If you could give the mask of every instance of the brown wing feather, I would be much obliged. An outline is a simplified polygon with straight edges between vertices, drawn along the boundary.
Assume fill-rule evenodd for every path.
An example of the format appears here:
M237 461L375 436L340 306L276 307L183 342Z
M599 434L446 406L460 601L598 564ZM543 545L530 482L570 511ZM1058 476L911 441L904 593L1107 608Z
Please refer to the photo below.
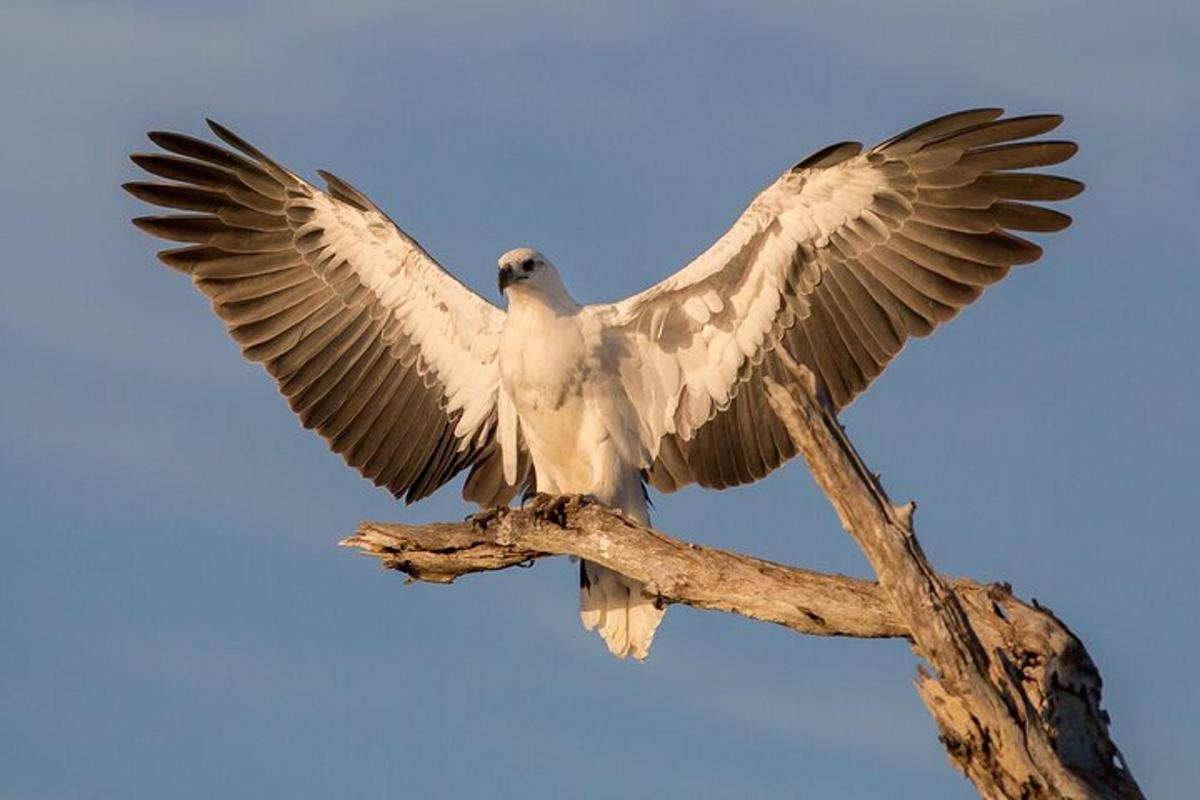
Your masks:
M124 186L137 199L184 213L138 218L133 223L154 236L190 245L160 253L162 262L191 276L248 358L264 365L304 425L319 432L346 461L369 479L411 502L430 494L464 468L473 468L472 491L486 472L488 501L509 497L519 488L507 486L493 463L499 450L489 436L495 425L494 410L465 441L455 434L463 410L448 410L445 384L422 355L421 348L329 240L337 233L315 223L318 191L228 130L210 121L213 132L239 153L180 133L152 132L148 137L167 152L133 154L133 162L166 182L133 181ZM360 213L379 211L365 196L340 178L324 173L333 202Z
M1012 266L1032 263L1041 256L1041 248L1011 231L1054 232L1069 226L1069 216L1028 202L1065 200L1081 192L1084 185L1068 178L1018 171L1060 163L1077 152L1073 142L1022 140L1052 131L1062 120L1057 114L1004 118L1000 109L979 109L948 115L913 128L859 155L853 143L834 144L799 163L790 174L810 178L835 170L872 171L881 179L868 203L823 237L798 243L779 326L757 358L746 358L727 405L714 404L708 422L664 435L648 478L656 487L668 492L693 480L705 486L722 487L757 480L796 453L767 402L761 384L766 375L778 381L792 380L772 348L812 370L834 410L843 409L884 370L910 336L926 336L980 296L984 288L1002 279ZM753 274L754 265L743 260L718 273L707 272L702 280L715 287ZM688 286L677 279L644 294L652 302ZM754 241L741 247L741 253L754 253Z

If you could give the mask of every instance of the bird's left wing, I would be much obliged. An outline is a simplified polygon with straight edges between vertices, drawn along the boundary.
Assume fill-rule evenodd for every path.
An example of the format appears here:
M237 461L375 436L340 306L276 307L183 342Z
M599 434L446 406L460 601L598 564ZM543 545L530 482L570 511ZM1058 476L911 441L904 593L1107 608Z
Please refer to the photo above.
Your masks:
M1057 114L1000 119L1001 109L978 109L948 115L917 126L864 152L858 143L833 144L802 161L762 192L721 239L684 269L642 293L596 311L621 342L623 380L639 412L649 478L659 490L669 491L691 482L719 488L760 479L796 452L766 399L764 378L789 383L788 360L808 366L835 409L842 409L884 369L910 336L927 336L1015 266L1037 260L1041 248L1007 231L1055 231L1070 223L1068 216L1021 201L1066 199L1083 189L1078 182L1043 174L1014 171L1062 162L1076 151L1069 141L1020 141L1053 130L1062 120Z
M329 191L322 191L275 162L222 126L209 122L215 134L239 153L182 134L157 132L149 137L168 153L133 154L133 162L167 182L131 182L124 187L140 200L189 213L137 218L134 222L148 233L189 246L159 252L160 260L190 276L208 298L247 358L265 366L305 426L318 431L343 458L367 478L411 502L429 494L464 468L474 468L464 494L482 503L508 502L504 495L517 487L503 485L497 436L497 348L503 313L456 280L361 193L337 177L321 172Z

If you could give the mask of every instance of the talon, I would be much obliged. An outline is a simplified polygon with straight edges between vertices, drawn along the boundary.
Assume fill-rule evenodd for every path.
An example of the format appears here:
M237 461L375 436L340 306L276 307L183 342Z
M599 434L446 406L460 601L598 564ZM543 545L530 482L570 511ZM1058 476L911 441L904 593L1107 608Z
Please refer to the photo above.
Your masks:
M553 522L560 527L565 524L566 516L566 509L575 496L571 495L553 495L539 492L531 498L526 507L538 518Z
M560 496L541 492L538 492L530 498L526 506L536 514L542 515L550 513L558 507L564 498Z
M467 516L464 521L471 522L475 530L479 532L485 532L490 525L503 517L509 510L505 507L497 507L495 508L485 509Z

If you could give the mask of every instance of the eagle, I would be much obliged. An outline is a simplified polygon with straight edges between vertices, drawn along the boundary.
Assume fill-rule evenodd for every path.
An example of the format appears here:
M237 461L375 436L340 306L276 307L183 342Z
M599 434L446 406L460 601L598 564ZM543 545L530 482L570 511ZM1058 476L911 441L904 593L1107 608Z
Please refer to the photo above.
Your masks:
M522 246L499 256L497 282L507 308L500 308L463 285L356 187L320 169L324 189L299 176L215 121L207 124L222 145L179 133L149 132L158 152L132 154L132 162L158 179L123 184L135 198L174 212L135 218L138 229L181 245L157 253L163 263L191 277L248 359L263 364L300 420L364 477L412 504L465 471L462 497L486 509L509 504L519 493L582 494L648 524L649 489L668 493L690 484L722 489L762 479L797 453L766 396L769 382L813 392L836 413L867 388L912 337L927 336L1017 266L1039 260L1041 247L1012 232L1058 232L1071 218L1036 203L1070 199L1084 188L1078 181L1030 170L1066 161L1078 150L1074 142L1040 138L1063 121L1057 113L1006 117L999 107L956 112L925 122L865 150L859 142L833 143L794 165L758 194L722 237L671 277L616 303L585 304L572 297L559 270L543 253ZM642 584L586 560L580 568L580 618L618 658L645 659L666 609ZM805 366L816 381L799 381L794 364Z

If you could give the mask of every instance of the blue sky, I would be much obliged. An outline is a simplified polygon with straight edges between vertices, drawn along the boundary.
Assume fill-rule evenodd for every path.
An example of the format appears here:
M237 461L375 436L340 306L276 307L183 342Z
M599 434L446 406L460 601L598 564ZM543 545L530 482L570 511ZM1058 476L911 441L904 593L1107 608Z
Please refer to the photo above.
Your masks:
M1103 673L1116 738L1149 796L1177 796L1200 783L1196 564L1195 481L1200 464L1196 212L1195 6L1164 3L1154 15L1120 3L956 4L511 4L283 3L9 2L0 13L5 288L0 294L0 721L0 799L392 796L400 793L501 797L974 797L969 785L950 768L911 686L916 662L904 643L821 640L723 615L673 608L645 665L615 662L577 622L574 569L559 560L444 587L414 586L333 545L361 519L438 520L467 514L454 486L411 508L370 487L294 421L266 375L242 361L197 292L152 259L156 245L127 224L142 209L116 187L136 174L125 157L152 127L201 133L203 116L218 118L300 173L328 167L360 186L455 273L494 301L494 257L519 243L546 251L582 300L614 299L658 280L702 250L779 171L818 147L846 137L875 141L935 114L978 104L1067 114L1062 133L1083 146L1064 171L1089 183L1088 192L1065 206L1077 224L1047 241L1044 261L1015 273L934 338L915 343L843 417L851 436L897 500L918 499L918 532L932 560L947 573L1011 581L1017 593L1048 604L1084 639ZM867 575L867 567L799 462L750 488L658 497L657 525L675 534L816 569Z

